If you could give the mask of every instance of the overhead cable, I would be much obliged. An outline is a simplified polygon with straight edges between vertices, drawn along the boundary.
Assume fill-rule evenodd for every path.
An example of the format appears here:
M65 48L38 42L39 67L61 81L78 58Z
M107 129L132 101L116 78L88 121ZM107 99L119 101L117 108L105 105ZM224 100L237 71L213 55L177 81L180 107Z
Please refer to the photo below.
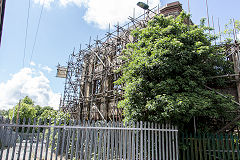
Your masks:
M24 49L23 59L22 64L24 66L22 66L24 69L25 58L26 50L27 42L28 28L29 20L30 6L30 0L28 2L28 6L27 21L25 33Z
M30 63L31 63L33 54L34 52L36 42L39 29L42 15L44 6L45 0L44 0L42 4L41 10L38 22L37 29L35 35L33 46L30 59Z

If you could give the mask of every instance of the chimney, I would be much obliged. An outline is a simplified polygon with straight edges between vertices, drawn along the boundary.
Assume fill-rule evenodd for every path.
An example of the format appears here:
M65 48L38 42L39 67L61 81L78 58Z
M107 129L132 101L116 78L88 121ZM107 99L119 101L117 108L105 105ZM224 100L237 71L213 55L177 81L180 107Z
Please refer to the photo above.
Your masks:
M178 1L170 3L169 3L160 9L160 13L164 15L165 16L171 16L169 15L175 16L175 17L179 15L183 9L182 8L182 4Z

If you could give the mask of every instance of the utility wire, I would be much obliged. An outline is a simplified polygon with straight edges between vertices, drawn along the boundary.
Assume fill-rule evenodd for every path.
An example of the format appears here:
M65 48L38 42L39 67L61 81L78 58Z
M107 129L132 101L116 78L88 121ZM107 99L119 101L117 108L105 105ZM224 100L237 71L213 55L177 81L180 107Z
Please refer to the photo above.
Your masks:
M27 21L27 23L25 33L25 37L24 50L23 60L22 65L24 66L22 66L24 69L25 57L26 51L27 41L28 29L29 19L30 5L30 0L29 0L28 5Z
M28 6L27 21L25 33L24 47L24 51L22 63L22 68L24 68L25 64L25 58L26 52L27 40L28 30L29 20L30 6L30 0L28 2ZM17 118L16 122L17 124L19 111L21 100L21 98L19 101L19 105L17 113ZM13 119L15 115L14 116L15 109L15 105L14 107L13 115L12 119ZM20 90L20 92L20 98L22 95Z
M42 4L41 10L39 18L36 32L34 40L34 42L32 50L30 59L30 63L31 63L33 54L34 52L36 42L38 33L41 20L43 10L44 6L45 0L44 0Z
M22 66L24 69L25 63L24 65L25 61L26 49L27 43L28 27L29 21L30 5L30 0L29 0L28 5L28 10L27 19L27 23L25 33L24 49L23 62L22 60L23 66ZM36 41L39 28L42 15L43 9L45 1L45 0L44 1L44 2L43 2L41 10L39 19L37 29L34 40L34 42L31 55L30 62L31 62L32 57L35 46ZM17 122L18 120L19 109L20 107L21 99L20 98L19 105L17 113ZM22 96L20 91L20 97ZM13 112L13 117L11 118L14 118L14 114ZM14 109L15 111L15 107L14 105Z

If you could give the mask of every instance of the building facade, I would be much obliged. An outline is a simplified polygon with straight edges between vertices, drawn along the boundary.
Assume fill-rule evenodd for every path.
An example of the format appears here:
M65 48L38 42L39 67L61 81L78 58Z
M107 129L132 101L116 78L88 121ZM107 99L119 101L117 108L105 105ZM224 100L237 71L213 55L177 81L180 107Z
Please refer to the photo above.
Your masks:
M123 48L124 50L127 44L138 40L130 35L131 31L137 28L142 28L146 27L148 21L156 14L162 14L166 16L172 15L175 16L179 15L182 10L182 5L178 2L173 2L161 8L157 6L150 11L146 11L144 14L137 18L133 17L129 17L130 22L123 26L116 25L116 30L113 32L108 32L104 38L100 39L96 39L94 44L89 44L86 49L80 49L78 53L73 52L69 57L68 66L65 68L59 67L59 71L65 69L66 73L64 77L66 80L64 93L60 105L60 109L71 114L74 119L101 120L113 120L117 121L122 119L122 110L117 107L118 102L122 99L123 93L122 87L114 83L122 74L115 72L123 63L119 56L121 56Z

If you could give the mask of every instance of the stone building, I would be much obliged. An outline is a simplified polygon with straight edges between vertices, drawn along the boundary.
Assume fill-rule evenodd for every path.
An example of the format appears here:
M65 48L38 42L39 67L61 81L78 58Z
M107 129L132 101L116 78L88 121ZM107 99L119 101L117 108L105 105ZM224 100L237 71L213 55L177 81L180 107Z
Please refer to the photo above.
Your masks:
M59 76L66 78L64 94L62 98L60 106L62 110L68 112L76 119L92 119L97 120L101 119L108 120L122 120L122 110L116 107L123 94L122 87L113 83L115 82L121 74L113 71L117 69L123 64L119 57L122 51L125 47L127 43L137 41L130 35L130 31L138 27L142 28L146 27L147 21L157 14L162 14L166 16L172 15L175 16L179 15L182 10L182 6L178 1L176 2L170 3L162 7L157 6L149 11L146 10L144 14L137 18L133 17L129 17L130 22L122 26L116 25L116 30L113 32L108 32L106 37L100 39L96 39L94 44L89 44L86 49L82 49L77 53L73 52L70 56L67 68L61 67L58 68L58 75L62 72L66 73L65 76Z

